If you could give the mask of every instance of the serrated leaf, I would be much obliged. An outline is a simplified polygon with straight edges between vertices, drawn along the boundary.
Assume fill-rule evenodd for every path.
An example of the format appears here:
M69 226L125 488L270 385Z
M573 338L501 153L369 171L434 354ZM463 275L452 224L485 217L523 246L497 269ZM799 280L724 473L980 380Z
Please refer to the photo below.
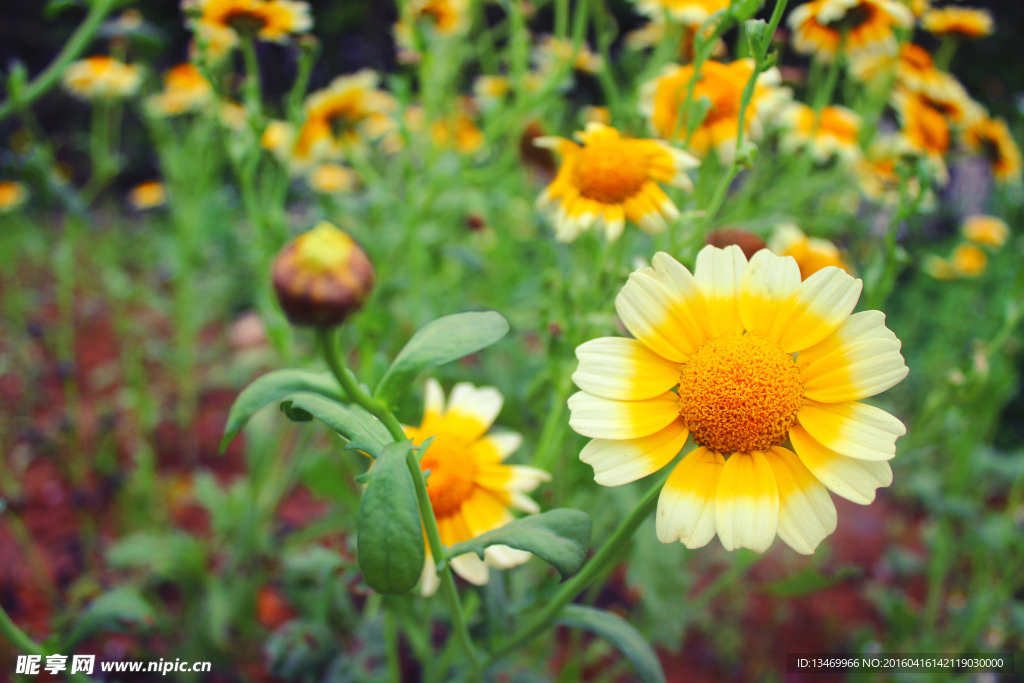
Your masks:
M306 415L314 417L344 436L349 442L346 447L361 450L374 457L379 453L386 443L392 442L392 438L386 427L366 410L357 405L347 405L321 395L305 391L299 391L288 395L282 400L281 408L292 419Z
M416 332L394 360L376 388L375 397L389 405L408 388L420 373L427 369L443 365L478 351L495 343L507 334L509 326L506 320L496 311L462 313L445 316L429 323Z
M155 613L152 607L142 596L137 588L122 586L100 596L89 605L79 617L63 644L65 650L71 650L79 643L97 633L108 631L130 632L136 635L144 627L153 625L155 621Z
M309 391L341 401L347 398L334 377L329 373L317 373L293 369L285 369L270 372L256 379L239 394L230 410L220 447L221 453L242 429L254 413L266 406L296 391Z
M591 521L588 515L578 510L562 508L542 513L526 516L475 538L452 546L447 553L448 559L472 552L483 558L486 547L494 545L502 545L529 552L539 557L555 568L564 580L578 572L585 560L591 533Z
M357 520L357 557L367 585L382 594L404 594L415 586L423 571L425 560L425 546L422 524L412 477L406 463L406 456L413 447L410 441L388 443L376 458L360 503Z
M615 646L633 665L642 683L665 683L665 677L658 658L654 650L637 629L620 617L608 611L579 605L568 605L562 612L558 620L560 624L589 631L603 637Z
M862 571L860 567L854 566L843 566L830 575L824 575L814 567L808 567L785 579L766 585L766 591L781 597L795 597L812 593L829 587L847 578L860 575Z

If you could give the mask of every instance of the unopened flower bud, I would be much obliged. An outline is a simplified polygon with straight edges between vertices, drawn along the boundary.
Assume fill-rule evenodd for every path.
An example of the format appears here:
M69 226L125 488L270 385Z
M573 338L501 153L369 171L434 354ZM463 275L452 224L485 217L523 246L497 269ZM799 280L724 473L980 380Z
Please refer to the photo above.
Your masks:
M741 229L729 227L723 227L710 232L707 237L707 244L720 248L724 248L730 245L738 245L748 260L752 258L755 253L768 247L765 240L754 234Z
M328 222L322 221L313 229L288 242L277 255L272 267L272 281L282 308L291 323L298 326L329 327L339 325L346 317L360 308L371 292L375 278L373 267L364 251L349 235Z

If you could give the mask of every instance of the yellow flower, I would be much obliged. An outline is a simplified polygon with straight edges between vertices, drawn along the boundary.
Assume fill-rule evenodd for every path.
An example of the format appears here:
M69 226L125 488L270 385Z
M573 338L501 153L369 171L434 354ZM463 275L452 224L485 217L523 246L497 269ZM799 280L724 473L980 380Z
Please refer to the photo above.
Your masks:
M308 3L294 0L185 0L201 14L193 25L200 39L206 41L212 56L219 56L238 44L240 34L254 35L263 41L284 42L292 35L309 31L313 24Z
M473 89L474 97L481 109L488 110L492 109L498 105L510 91L511 87L509 79L504 76L481 75L476 77L473 84Z
M1020 151L1003 119L994 119L984 116L977 119L964 130L963 137L966 147L971 151L988 159L993 176L996 180L1003 183L1020 181L1022 174L1022 160Z
M951 280L956 279L957 275L956 271L948 260L933 254L926 255L922 263L922 268L927 274L936 279L941 280Z
M826 61L831 61L835 56L845 33L844 51L852 56L862 53L875 53L896 54L898 45L894 29L913 27L914 16L908 7L895 0L813 0L795 8L789 16L788 23L793 32L793 45L797 52L804 54L813 54Z
M0 214L7 213L23 205L27 200L29 195L28 190L24 184L17 181L0 181Z
M611 112L607 107L599 106L586 106L581 112L581 117L584 124L595 123L599 123L605 125L611 125Z
M487 433L501 409L504 399L496 389L489 387L476 388L468 382L454 385L446 407L443 391L435 380L427 380L424 417L419 427L404 427L407 436L417 446L430 437L434 439L420 462L423 471L430 470L427 490L436 519L441 542L448 547L471 539L511 522L514 518L509 508L531 513L539 512L537 504L526 495L542 483L550 480L549 473L533 467L503 464L504 460L518 449L522 441L521 435L510 432ZM472 553L453 558L451 562L452 569L469 582L480 586L488 581L489 567L505 569L527 562L531 554L503 546L492 546L486 550L484 561ZM427 596L436 590L438 582L430 549L428 546L421 584L422 593Z
M337 194L350 192L355 188L358 178L353 170L338 164L323 164L314 168L309 177L310 186L316 191L325 194Z
M961 39L975 39L990 35L994 32L993 18L988 10L963 7L948 6L927 11L921 18L921 25L927 31L938 37L952 36Z
M785 224L778 227L772 237L769 247L774 254L792 257L796 262L803 280L829 266L837 267L853 275L852 269L844 260L838 247L830 241L819 238L807 237L795 224Z
M559 137L542 137L535 140L534 145L555 150L561 157L561 165L554 180L539 196L538 206L556 204L556 239L567 242L573 240L596 223L604 226L607 239L612 241L620 237L627 219L649 233L664 231L667 220L673 220L680 215L675 205L659 186L658 181L688 190L693 188L686 171L699 165L698 161L686 153L658 140L623 138L617 129L598 123L590 123L576 137L583 145Z
M714 13L726 9L730 6L730 0L636 0L637 9L655 20L662 20L667 12L671 19L691 27L700 26Z
M1010 233L1009 228L1005 222L997 217L984 215L973 215L966 219L961 228L963 236L970 241L996 249L1001 248L1008 238Z
M878 139L870 146L863 159L857 163L856 174L861 192L872 201L891 206L899 204L901 179L898 169L902 151L906 149L906 143L897 137L886 136ZM921 184L916 177L907 179L906 188L909 197L916 198L921 191ZM928 203L929 194L923 198L922 211Z
M249 112L242 104L228 100L221 102L219 109L219 116L224 125L236 131L244 130L248 122L249 116Z
M212 101L213 93L210 84L195 65L190 61L173 67L164 74L164 91L147 99L147 107L151 114L158 116L172 116L199 110Z
M142 71L138 66L126 64L109 56L94 56L70 63L63 75L63 84L72 94L82 99L129 97L136 93L141 82Z
M572 429L592 439L579 458L594 468L596 482L610 487L629 483L665 467L692 437L697 446L674 469L661 492L656 519L657 537L664 543L680 541L689 548L703 547L717 534L725 549L747 548L763 553L777 536L799 553L810 554L836 527L836 511L828 490L861 505L871 503L878 487L890 485L896 438L906 433L903 424L888 413L859 401L891 388L908 374L897 337L885 326L882 312L869 311L853 314L863 283L836 267L825 268L802 282L796 261L761 250L748 262L737 245L722 250L708 245L698 255L694 275L664 252L654 255L653 266L633 273L616 300L617 313L634 338L600 338L581 345L576 352L580 364L572 379L583 390L568 399Z
M935 67L931 54L923 48L913 43L905 43L897 56L883 52L859 53L850 59L850 75L861 82L871 82L894 72L897 83L909 89L917 92L932 88L940 87L940 73Z
M155 181L146 181L137 185L130 190L128 196L128 202L135 210L145 210L161 206L165 204L167 199L166 189L163 183Z
M705 157L713 148L723 160L731 161L735 153L735 143L740 124L739 118L742 93L753 71L754 63L752 59L741 59L728 64L710 60L704 63L693 90L692 102L696 105L705 96L711 104L706 116L690 138L688 148L699 157ZM654 134L666 140L687 140L686 126L679 124L679 111L684 102L693 71L693 65L680 66L673 64L667 66L660 76L642 86L640 108ZM752 100L745 113L744 130L748 138L758 138L762 131L762 122L779 109L788 100L790 93L788 89L777 87L780 80L779 70L772 68L758 76Z
M800 103L794 103L783 114L783 121L789 125L789 129L782 135L780 144L783 151L792 151L810 146L812 157L817 161L823 163L836 156L846 163L854 163L863 156L859 145L860 117L851 110L840 106L828 106L823 108L818 118L811 107Z
M922 155L928 162L937 181L943 185L948 181L948 173L944 157L950 146L950 133L949 126L943 112L936 108L926 97L897 87L892 96L892 101L899 116L902 127L899 137L901 147L907 152Z
M916 18L917 17L921 17L924 13L930 9L930 0L903 0L908 6Z
M984 251L975 245L967 244L962 244L955 249L950 260L950 263L954 271L959 275L965 277L975 277L983 273L987 263L987 257Z
M469 25L468 3L464 0L412 0L404 4L401 18L394 26L396 41L401 47L410 50L414 47L411 26L422 21L427 22L439 36L449 37L463 33Z

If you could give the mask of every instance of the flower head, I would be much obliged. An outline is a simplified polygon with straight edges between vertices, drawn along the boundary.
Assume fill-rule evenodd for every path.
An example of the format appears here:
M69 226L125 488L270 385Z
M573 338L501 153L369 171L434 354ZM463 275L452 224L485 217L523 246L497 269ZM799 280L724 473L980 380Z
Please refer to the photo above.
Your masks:
M446 37L458 35L465 32L469 25L469 10L467 0L412 0L403 5L402 17L395 25L394 30L397 43L403 48L409 50L413 49L412 25L422 22L429 25L438 36Z
M967 218L964 222L961 229L963 236L969 241L996 249L1001 248L1008 238L1010 233L1009 228L1004 220L994 216L982 215L974 215Z
M481 109L490 110L497 106L511 90L511 84L508 78L504 76L482 75L476 77L473 83L473 96Z
M136 93L141 82L142 72L139 66L126 64L109 56L94 56L70 63L63 75L63 84L72 94L81 99L88 100L100 98L117 98L128 97Z
M696 104L706 97L711 104L699 126L688 136L687 126L679 122L680 109L685 101L689 85L693 75L693 66L668 65L660 76L642 86L640 108L654 134L666 140L685 140L689 137L689 149L699 157L704 157L713 149L726 161L731 161L735 153L736 138L739 130L742 93L754 69L754 62L750 59L741 59L728 64L711 60L703 64L693 89L692 103ZM772 68L758 76L752 99L745 113L743 125L747 136L759 137L762 131L762 122L779 109L789 98L789 90L778 86L780 79L779 70Z
M139 210L144 210L158 207L164 205L167 200L167 193L163 182L152 180L140 183L131 189L128 194L128 201L132 208Z
M963 132L963 139L968 150L983 156L989 161L993 176L998 181L1003 183L1020 181L1022 174L1022 163L1021 152L1003 119L994 119L984 116L973 121Z
M899 143L905 152L920 155L925 158L937 181L944 185L948 180L948 173L944 157L950 146L950 129L948 121L941 110L937 108L931 100L921 94L898 88L893 92L892 101L900 118L901 128Z
M358 178L355 172L344 166L337 164L323 164L314 168L309 175L309 184L314 190L323 194L338 194L351 192L356 186Z
M976 277L983 273L987 264L987 256L983 250L972 244L961 244L954 249L950 262L955 273L964 277Z
M539 196L538 205L557 204L556 239L569 242L596 223L604 225L607 239L616 240L622 232L627 219L648 232L655 233L666 229L666 219L672 220L678 216L678 209L657 183L662 182L689 190L693 186L685 171L697 166L699 162L686 153L658 140L623 138L617 129L598 123L589 123L585 130L575 135L581 144L559 137L541 137L534 141L536 145L552 149L561 156L561 165L555 179Z
M796 262L803 280L829 266L840 268L852 275L852 269L845 261L839 248L829 240L807 236L795 224L783 224L776 229L769 244L771 251L780 256L793 258Z
M23 183L16 181L0 181L0 214L7 213L21 206L27 201L29 194L28 190Z
M426 387L426 405L420 427L404 427L407 436L417 446L430 437L435 437L420 462L423 471L431 471L427 481L427 491L435 515L442 545L449 547L505 525L514 519L510 508L532 513L539 512L537 504L526 495L551 477L547 472L533 467L504 464L504 460L518 449L522 441L521 435L511 432L488 432L503 405L503 396L493 387L476 388L470 383L455 384L446 406L443 390L435 380L428 380ZM485 560L472 553L453 558L451 564L453 570L469 582L479 585L488 583L489 567L505 569L527 562L531 554L503 546L491 546L485 552ZM429 546L420 590L426 595L433 594L438 582Z
M690 27L701 26L713 13L730 8L730 0L636 0L637 10L649 16L655 21L662 20L667 12L673 20Z
M975 39L991 35L994 30L994 22L991 14L988 10L964 7L949 6L941 8L930 9L921 16L921 25L927 31L938 37L951 36L962 39Z
M309 5L305 2L290 0L183 0L182 4L193 7L199 15L195 22L190 22L200 40L205 42L212 56L219 57L238 44L241 35L257 36L261 41L284 42L292 35L309 31L313 25Z
M813 54L824 60L832 60L839 50L842 42L844 51L852 56L861 53L875 53L896 54L898 44L894 28L912 28L915 18L907 6L895 0L812 0L797 7L790 13L788 21L793 33L793 46L801 54Z
M151 114L158 116L172 116L200 110L212 101L213 91L209 83L193 63L187 62L173 67L164 74L164 90L147 100L147 107Z
M698 255L694 275L664 252L654 255L653 266L633 273L616 300L617 313L634 338L600 338L578 347L579 366L572 379L582 390L569 399L571 427L592 440L581 452L580 459L593 467L598 484L613 486L628 483L667 466L691 436L697 445L673 470L660 494L656 523L658 539L701 548L717 534L725 549L767 550L777 535L799 553L810 554L836 527L836 511L828 491L863 505L872 502L877 487L890 485L896 438L906 432L902 423L888 413L860 401L892 387L908 374L897 337L885 327L883 313L868 310L851 316L863 284L837 267L827 267L802 282L797 262L762 249L748 262L738 247L705 247Z
M800 103L793 103L783 114L783 120L789 127L781 139L781 148L789 151L809 147L812 156L816 161L824 163L836 156L846 163L855 163L862 155L859 143L860 125L860 117L853 111L838 105L824 107L818 115L811 107Z
M277 255L272 266L272 282L282 309L293 324L299 326L328 327L337 325L360 308L371 292L375 279L374 269L362 248L346 233L326 221L322 221L313 229L288 242Z

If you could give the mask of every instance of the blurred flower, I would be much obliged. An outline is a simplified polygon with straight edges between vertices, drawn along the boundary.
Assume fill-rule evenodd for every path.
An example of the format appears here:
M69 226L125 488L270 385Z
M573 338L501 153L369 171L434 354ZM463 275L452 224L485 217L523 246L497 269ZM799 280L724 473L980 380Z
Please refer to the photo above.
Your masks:
M201 42L205 42L212 57L219 57L238 44L240 36L252 35L264 41L283 42L294 34L308 32L313 24L308 3L292 0L182 0L183 9L193 8L199 15L197 19L189 22Z
M837 268L825 268L802 283L796 261L761 250L748 262L737 246L720 249L708 245L698 255L694 275L665 252L654 255L652 268L634 272L616 299L618 316L634 338L597 338L576 348L579 366L572 379L582 390L569 399L571 428L590 439L579 458L594 468L595 482L609 487L629 483L661 469L674 459L691 435L697 447L677 464L661 491L656 518L657 537L663 543L680 541L690 549L706 545L717 534L725 550L745 548L764 553L778 536L800 554L810 554L836 527L836 510L827 490L862 505L873 501L876 487L891 485L896 438L907 431L900 420L860 401L894 386L908 374L896 336L885 327L881 311L853 314L863 283Z
M795 8L789 15L788 23L793 32L793 45L796 51L802 54L813 54L826 61L831 61L835 56L845 35L844 51L852 57L861 53L876 53L897 54L898 43L894 28L912 28L914 21L914 16L908 7L895 0L812 0Z
M453 148L461 154L472 154L481 148L484 142L484 133L478 128L471 115L473 108L470 98L460 98L456 105L459 109L431 123L430 130L431 141L440 148Z
M974 215L967 218L964 222L961 229L963 235L967 240L996 249L1001 248L1009 237L1010 232L1006 222L997 217L984 215Z
M25 204L29 196L28 188L22 183L17 181L0 181L0 214L8 213Z
M984 272L987 262L987 257L984 251L975 245L969 244L962 244L955 248L951 257L950 263L955 273L961 276L968 277L975 277Z
M769 243L771 251L780 256L791 256L796 262L800 271L801 278L805 280L815 273L829 266L837 267L853 275L852 268L845 262L838 247L828 240L806 236L795 224L783 224L776 229Z
M526 125L520 138L519 145L519 153L522 163L538 175L541 182L548 183L554 178L559 166L554 154L550 149L534 144L536 140L545 137L545 131L540 122L533 120Z
M323 164L314 168L309 176L309 184L315 191L325 194L331 194L350 193L355 187L359 178L355 172L344 166L337 164Z
M812 158L819 163L824 163L837 156L845 163L855 163L862 155L859 143L860 125L860 117L853 111L841 106L825 106L818 116L811 107L800 103L793 103L783 112L782 120L788 127L781 137L780 146L783 151L791 152L800 149L810 147Z
M930 0L902 0L908 6L915 17L921 17L924 13L930 9Z
M249 116L248 110L242 104L228 100L220 102L219 115L222 122L228 127L234 130L239 131L245 129L248 122Z
M703 97L710 101L710 107L699 126L689 138L688 149L699 157L705 157L713 148L724 161L731 161L735 153L735 146L740 124L739 117L742 93L753 71L754 63L752 59L741 59L728 64L710 60L704 63L693 90L692 100L694 110ZM693 65L680 66L673 64L667 66L661 75L641 87L640 111L647 118L651 130L657 136L670 141L683 141L687 139L687 128L679 122L679 116L693 73ZM748 138L758 138L762 131L762 122L780 109L790 96L789 89L778 87L780 77L777 69L772 68L758 76L752 99L745 113L744 130Z
M900 160L899 141L892 137L881 137L870 146L865 155L856 165L856 174L861 191L868 199L888 205L896 204L899 200L900 175L897 170ZM915 189L911 194L915 197L919 184L915 178L910 180Z
M63 83L66 89L78 98L88 100L99 98L114 98L127 97L135 94L141 82L142 72L140 67L127 64L108 56L94 56L70 63L63 75Z
M595 123L599 123L605 125L611 125L611 113L607 107L599 106L585 106L581 112L581 117L584 124Z
M165 204L167 200L166 188L162 182L153 180L143 182L137 185L130 190L128 194L128 201L132 208L136 210L145 210L161 206Z
M948 173L944 157L950 146L950 133L949 126L943 112L936 108L931 101L919 94L898 87L892 94L892 102L900 118L901 130L898 139L903 151L922 155L926 159L938 184L945 185L948 180Z
M169 69L164 75L164 90L148 98L146 105L149 112L156 116L171 116L200 110L213 100L213 91L209 83L193 63L187 62Z
M975 120L963 131L963 139L967 149L976 154L982 155L989 161L993 177L998 181L1003 183L1020 181L1022 174L1022 160L1020 151L1003 119L994 119L984 116Z
M593 75L605 67L603 57L592 52L586 42L580 45L574 57L572 40L557 38L551 35L544 35L538 41L533 50L533 61L538 72L542 74L549 75L561 66L571 60L572 65L575 70Z
M922 265L922 268L927 274L936 279L943 280L951 280L957 277L956 271L948 260L933 254L925 255Z
M941 72L936 69L931 55L927 50L913 43L904 43L898 55L881 52L863 52L850 58L850 74L856 79L863 82L873 81L894 72L897 83L913 91L922 91L932 87L937 87Z
M727 9L730 5L730 0L635 0L638 11L649 16L654 20L663 20L666 12L667 12L671 19L691 27L701 26L713 13Z
M492 109L498 105L510 91L511 87L509 79L503 76L480 75L474 80L473 87L474 97L480 108L486 111Z
M437 35L447 37L463 33L469 26L469 8L466 0L410 0L402 4L402 16L394 27L396 41L401 48L408 50L415 49L412 33L412 25L422 22L428 23Z
M475 387L468 382L454 385L446 407L443 390L436 380L427 380L424 413L420 427L404 427L406 435L417 446L430 437L435 437L419 463L423 471L430 471L427 490L436 519L441 542L446 548L468 540L514 521L510 508L530 513L540 512L537 504L526 494L551 478L547 472L533 467L503 464L503 460L520 448L522 437L518 434L504 431L486 434L503 407L503 396L493 387ZM487 584L490 567L507 569L529 561L530 553L499 545L486 548L484 561L473 552L450 559L452 569L466 580L476 585ZM429 545L420 588L424 595L432 595L439 583Z
M347 234L328 222L322 220L316 227L288 242L277 255L272 266L272 282L282 309L291 323L298 326L328 327L341 324L346 317L358 310L369 296L375 280L374 269L362 248Z
M764 239L759 236L744 230L735 228L720 228L712 231L708 234L706 244L723 249L728 246L735 245L739 247L747 259L752 258L755 253L768 246Z
M666 220L673 220L680 215L675 205L659 186L658 181L688 190L693 188L686 171L699 165L696 159L664 142L656 140L625 138L614 128L597 123L589 123L584 131L575 135L582 145L560 137L543 137L535 140L536 145L554 150L562 159L556 179L538 197L538 206L556 205L556 239L567 242L575 239L595 224L604 227L607 240L613 241L621 235L627 219L649 233L662 232L666 227Z
M990 35L994 32L993 18L988 10L963 7L948 6L941 8L931 9L923 14L921 18L921 25L927 31L938 37L944 37L949 36L961 39L975 39Z
M666 25L663 20L654 19L641 27L630 32L625 37L625 46L631 50L642 50L656 47L667 39ZM692 61L694 57L694 39L695 31L682 31L679 40L678 60L683 63ZM714 59L724 59L729 52L724 42L719 38L711 48L710 57Z

